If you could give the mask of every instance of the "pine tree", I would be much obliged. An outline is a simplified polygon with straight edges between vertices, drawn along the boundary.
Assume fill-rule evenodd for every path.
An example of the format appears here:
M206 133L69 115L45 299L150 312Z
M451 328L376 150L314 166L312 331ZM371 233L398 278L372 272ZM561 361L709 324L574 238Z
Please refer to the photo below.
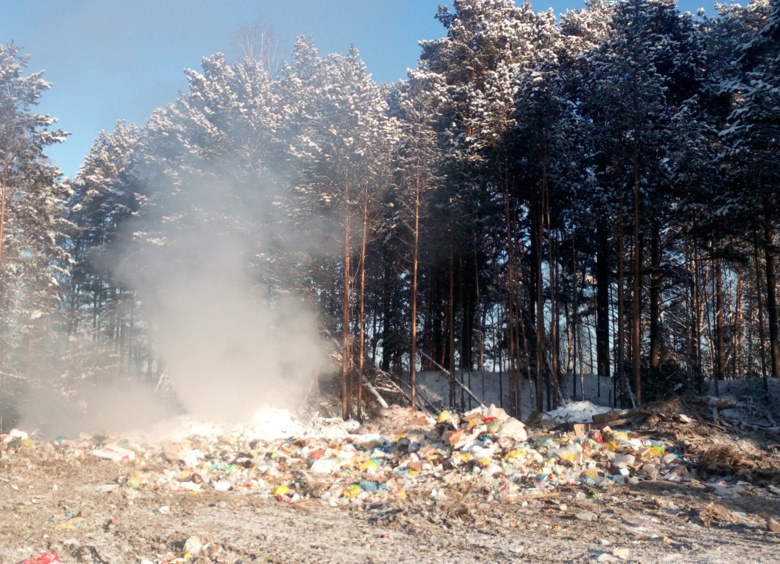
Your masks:
M409 299L410 305L410 380L412 405L416 407L416 376L418 336L418 291L422 265L421 252L421 236L430 200L430 192L435 189L435 168L438 160L437 137L435 126L438 84L438 75L413 70L409 82L401 84L401 92L397 115L401 125L401 138L398 149L398 171L397 200L399 204L395 216L405 227L406 234L402 238L410 250L411 274Z
M112 133L101 132L94 142L76 178L70 185L72 192L68 200L68 218L74 225L74 232L65 242L65 248L74 260L67 282L68 291L64 303L68 319L68 336L71 340L72 355L69 368L72 377L83 379L96 383L133 367L139 352L148 348L136 326L137 295L118 282L111 271L112 246L120 226L139 207L132 185L132 166L139 146L138 129L133 125L127 126L120 121Z
M67 187L57 181L59 170L47 162L44 150L46 146L64 141L66 135L63 131L49 129L57 121L50 116L37 114L32 111L42 95L51 85L43 79L42 71L23 76L29 58L20 55L18 47L12 43L0 46L0 361L1 385L5 388L10 376L47 386L42 377L55 377L52 360L57 356L58 322L56 310L59 299L59 284L69 265L70 258L59 246L70 226L63 216ZM9 390L4 388L2 396L9 397ZM5 413L9 406L3 405L0 409Z
M381 162L390 126L387 116L387 106L380 90L368 74L354 46L346 56L335 54L320 59L309 38L300 38L296 44L296 60L286 71L280 94L286 104L282 111L289 121L287 128L293 135L290 146L299 176L294 186L294 219L300 225L308 222L319 230L312 238L321 241L337 241L340 248L340 287L342 351L341 381L342 415L346 420L351 410L353 364L352 327L355 227L356 203L360 194L376 181L376 163ZM326 221L311 222L317 216Z
M754 226L760 231L765 254L765 273L767 288L767 313L772 377L780 377L780 331L778 324L775 259L778 194L780 186L777 164L780 154L780 51L780 7L777 2L770 2L765 24L743 47L739 63L743 72L742 77L731 85L732 97L735 101L728 125L722 134L726 147L726 154L732 191L728 202L732 208L721 208L721 214L736 212L746 218L755 218L757 209L762 211L759 224Z
M650 235L652 248L659 246L658 238L669 203L671 173L668 166L668 140L674 135L672 118L684 102L696 94L700 79L697 69L702 65L703 55L690 16L680 16L673 4L662 1L633 0L617 6L609 34L588 62L583 113L593 124L593 142L599 149L594 155L602 184L610 187L613 201L618 201L621 211L625 202L629 202L632 209L633 253L631 334L630 349L633 360L633 380L637 403L641 404L642 330L642 298L645 236ZM618 211L618 259L622 257L622 231L627 224L623 212ZM651 302L658 299L657 271L653 270ZM657 343L658 328L651 327L653 346ZM619 307L622 307L622 282L619 278ZM651 362L657 369L657 354L653 350ZM653 266L657 268L660 255L653 254ZM618 353L618 370L622 370L622 355ZM618 275L622 278L624 270L619 264ZM619 336L618 346L622 346L623 339Z

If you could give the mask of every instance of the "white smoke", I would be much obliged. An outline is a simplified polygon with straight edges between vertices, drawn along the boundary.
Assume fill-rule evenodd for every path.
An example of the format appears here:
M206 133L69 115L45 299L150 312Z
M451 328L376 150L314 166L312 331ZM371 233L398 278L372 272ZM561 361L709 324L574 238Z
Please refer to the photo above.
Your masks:
M314 378L327 357L325 346L318 334L315 315L302 300L283 288L270 288L263 282L267 277L255 259L257 251L265 247L264 240L269 234L266 227L259 227L252 214L263 212L241 204L248 199L236 198L235 186L220 191L213 186L188 184L186 197L159 198L156 209L129 227L143 226L144 230L133 232L129 242L118 247L116 270L119 277L139 294L151 327L150 331L156 352L165 364L166 375L172 380L176 395L187 411L195 416L224 421L243 421L262 407L295 407L310 389Z

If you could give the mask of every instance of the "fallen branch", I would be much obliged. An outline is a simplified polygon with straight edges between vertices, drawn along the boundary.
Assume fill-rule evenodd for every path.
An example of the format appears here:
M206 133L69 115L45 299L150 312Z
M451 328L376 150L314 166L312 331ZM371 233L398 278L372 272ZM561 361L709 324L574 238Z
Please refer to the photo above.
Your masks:
M372 393L383 408L388 408L388 404L382 397L374 387L368 380L364 374L363 381L366 386Z
M483 408L487 407L466 385L461 382L456 378L452 378L452 374L439 364L433 359L422 351L419 351L421 356L425 357L427 359L444 372L449 376L467 393Z
M417 405L421 410L435 417L438 412L432 404L423 396L418 391ZM375 366L374 370L385 377L390 384L411 404L411 398L392 377L392 376ZM421 400L425 401L431 406L431 410L423 404Z

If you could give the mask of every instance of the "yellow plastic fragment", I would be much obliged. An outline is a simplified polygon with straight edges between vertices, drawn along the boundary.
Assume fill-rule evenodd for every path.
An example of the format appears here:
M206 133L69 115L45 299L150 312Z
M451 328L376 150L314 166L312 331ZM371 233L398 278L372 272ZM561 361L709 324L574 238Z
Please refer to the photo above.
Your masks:
M274 496L288 494L290 491L289 487L283 485L279 485L274 488L273 493Z
M657 458L663 454L654 448L647 448L639 454L639 458L644 461L648 461Z
M344 497L353 498L357 497L361 492L361 487L357 484L351 484L343 493Z
M628 433L624 431L614 431L614 429L611 433L612 435L613 441L628 441Z
M84 522L84 517L73 517L64 522L60 523L54 527L57 529L73 529L80 523Z
M127 479L126 484L128 487L137 489L141 485L142 477L139 471L133 471Z
M439 415L437 419L437 424L443 423L450 419L450 412L446 410L443 410Z
M378 468L378 466L377 462L373 459L369 459L364 462L360 464L359 469L361 470L374 469Z

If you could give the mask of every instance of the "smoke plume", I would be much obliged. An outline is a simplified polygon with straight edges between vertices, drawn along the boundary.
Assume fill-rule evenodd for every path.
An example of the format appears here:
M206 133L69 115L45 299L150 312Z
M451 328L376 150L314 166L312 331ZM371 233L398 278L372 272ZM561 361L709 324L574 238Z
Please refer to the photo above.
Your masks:
M189 413L212 420L242 421L264 406L291 408L299 403L307 392L327 356L317 331L315 315L302 301L282 288L269 286L264 265L258 257L267 246L268 224L258 221L265 211L257 208L261 200L245 195L244 187L202 182L187 184L186 196L176 190L155 202L152 210L130 225L126 233L128 242L118 247L115 271L120 279L137 292L143 304L153 344L180 401Z

